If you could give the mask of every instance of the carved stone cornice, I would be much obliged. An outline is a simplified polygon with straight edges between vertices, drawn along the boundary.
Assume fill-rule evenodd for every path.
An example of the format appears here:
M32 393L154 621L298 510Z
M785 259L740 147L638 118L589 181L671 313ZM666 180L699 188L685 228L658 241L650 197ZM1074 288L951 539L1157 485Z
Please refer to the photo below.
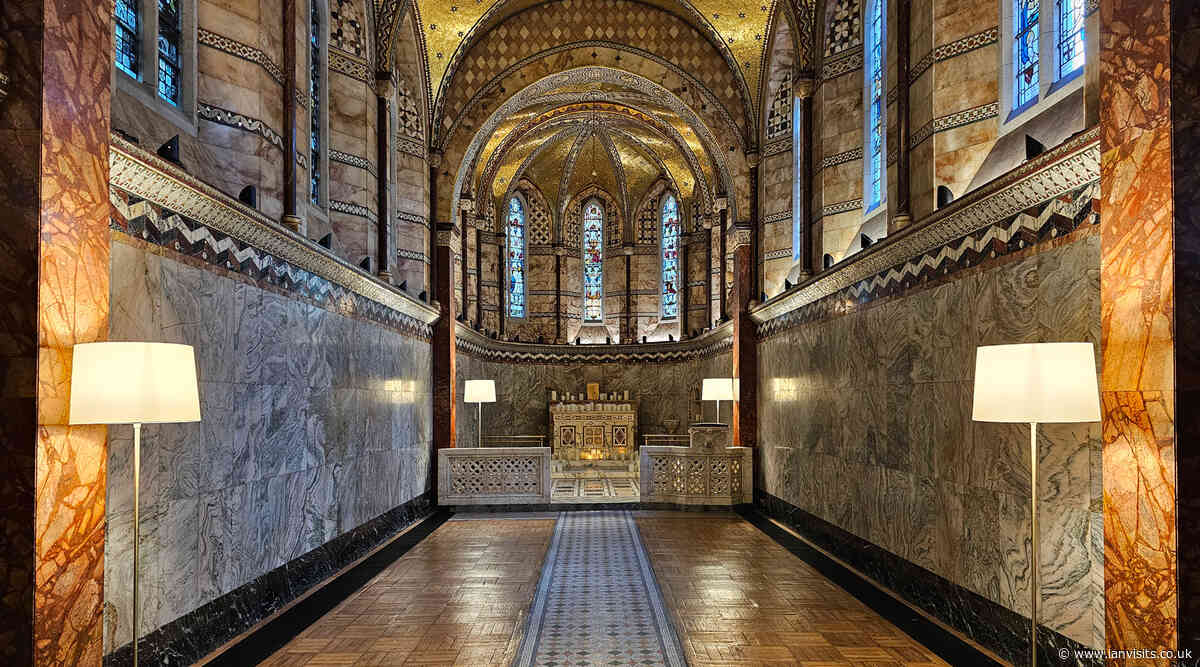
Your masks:
M438 317L438 304L427 305L380 281L313 242L298 236L257 211L234 200L176 167L113 134L110 139L110 183L124 191L189 218L341 286L363 297L425 324L432 324Z
M675 363L709 358L732 349L732 323L725 324L696 338L678 342L604 345L600 344L574 345L521 343L493 340L460 323L456 323L456 349L461 353L487 361L513 363L564 364L629 363Z
M987 184L951 205L860 253L843 265L799 285L754 310L751 314L757 324L772 323L799 309L977 231L1037 205L1062 196L1099 179L1100 155L1098 128L1092 128Z

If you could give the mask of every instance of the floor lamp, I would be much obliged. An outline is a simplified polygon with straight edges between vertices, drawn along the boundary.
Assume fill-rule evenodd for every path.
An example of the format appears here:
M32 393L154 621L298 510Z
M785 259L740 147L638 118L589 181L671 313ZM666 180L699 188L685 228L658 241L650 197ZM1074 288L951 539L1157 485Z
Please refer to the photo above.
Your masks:
M736 400L737 387L735 378L705 378L702 383L702 401L716 401L717 405L717 411L714 423L720 423L720 403L724 400Z
M482 403L492 403L496 402L495 384L493 380L465 380L464 402L478 404L478 433L477 446L482 448L482 433L483 429L482 418Z
M1101 417L1093 343L1042 343L978 347L977 351L972 420L984 422L1030 423L1031 502L1031 665L1037 665L1037 632L1040 589L1038 515L1038 463L1037 426L1041 423L1075 423L1100 421Z
M76 345L73 351L69 421L71 425L88 424L133 424L133 621L133 665L138 665L139 600L138 596L140 533L139 519L140 437L142 424L192 422L201 420L193 348L189 345L125 342L101 342Z

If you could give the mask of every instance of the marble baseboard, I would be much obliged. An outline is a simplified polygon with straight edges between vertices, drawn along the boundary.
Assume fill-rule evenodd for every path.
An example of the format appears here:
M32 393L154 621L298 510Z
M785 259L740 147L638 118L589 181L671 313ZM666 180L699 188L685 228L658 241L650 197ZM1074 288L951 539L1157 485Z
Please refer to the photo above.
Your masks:
M885 550L764 491L755 490L755 507L764 514L789 526L810 541L916 607L1014 665L1027 665L1029 653L1029 619ZM1038 664L1099 667L1103 661L1087 662L1078 659L1062 660L1059 651L1065 648L1071 656L1089 648L1044 626L1040 626L1038 636Z
M145 664L190 664L196 662L227 642L266 619L289 603L379 546L405 528L432 513L435 508L431 492L426 492L305 554L270 571L142 637L139 644L139 661ZM124 667L132 664L132 643L127 643L104 657L105 667Z

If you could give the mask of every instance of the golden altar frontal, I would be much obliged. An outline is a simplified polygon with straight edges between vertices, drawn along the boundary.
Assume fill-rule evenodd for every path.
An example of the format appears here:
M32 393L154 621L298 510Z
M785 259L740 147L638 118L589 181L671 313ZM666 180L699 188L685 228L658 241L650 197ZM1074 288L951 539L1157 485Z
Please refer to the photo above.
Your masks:
M554 401L549 406L552 432L552 455L555 460L566 461L637 461L636 443L637 405L635 401L623 400Z

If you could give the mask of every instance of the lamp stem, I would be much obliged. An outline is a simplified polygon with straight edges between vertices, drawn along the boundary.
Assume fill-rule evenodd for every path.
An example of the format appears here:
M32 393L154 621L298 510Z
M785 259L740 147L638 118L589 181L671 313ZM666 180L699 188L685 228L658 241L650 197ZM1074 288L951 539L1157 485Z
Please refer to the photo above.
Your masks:
M1040 592L1039 561L1038 499L1038 467L1037 422L1030 422L1031 482L1031 620L1031 666L1036 667L1037 661L1037 639L1038 611Z
M483 427L482 422L482 402L477 403L478 409L478 447L482 448L482 431Z
M133 529L133 605L132 625L133 635L133 666L137 667L138 663L139 596L139 562L140 540L140 439L141 423L133 423L133 498L134 506Z
M716 403L716 412L715 423L719 424L721 423L720 410L721 400L717 398Z

